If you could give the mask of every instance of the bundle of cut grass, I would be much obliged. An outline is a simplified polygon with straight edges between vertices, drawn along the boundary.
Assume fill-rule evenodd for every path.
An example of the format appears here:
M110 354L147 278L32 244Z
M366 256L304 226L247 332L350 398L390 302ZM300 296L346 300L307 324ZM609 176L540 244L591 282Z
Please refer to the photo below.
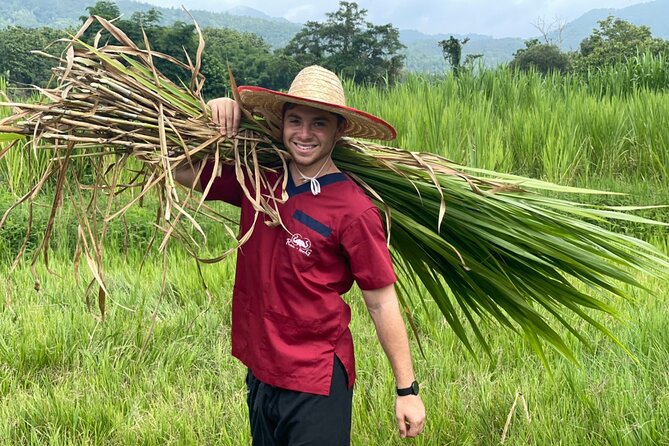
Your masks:
M604 296L609 293L627 298L624 283L643 288L631 271L660 275L669 268L669 259L650 244L597 226L598 222L624 220L645 224L663 224L612 209L600 208L548 197L535 192L545 189L568 193L600 193L553 185L525 178L467 169L435 155L400 150L346 138L338 146L333 156L338 167L352 176L385 213L394 262L400 273L400 297L408 315L422 302L433 299L460 340L472 351L466 328L470 324L476 339L485 347L487 342L478 327L482 320L491 320L525 335L544 362L544 342L573 359L570 350L554 325L563 325L581 341L588 343L581 331L569 321L568 313L575 314L616 341L614 336L592 314L591 309L612 315L617 313ZM54 210L64 192L80 198L76 191L86 187L94 189L92 201L101 193L117 194L134 186L141 191L115 213L110 205L103 210L104 223L120 215L150 190L159 191L158 224L164 231L162 247L176 235L198 256L192 240L178 223L185 221L199 230L198 218L215 215L189 190L177 187L171 173L182 164L204 159L235 164L240 179L245 173L258 185L266 183L264 172L285 166L289 155L282 149L277 127L245 112L242 133L232 141L221 136L210 120L200 92L204 79L198 74L203 41L194 62L185 64L151 51L147 39L142 50L119 29L102 18L91 18L71 41L57 71L58 87L43 91L43 104L3 104L14 108L16 113L0 122L0 130L6 140L28 135L35 150L53 150L53 160L48 170L23 199L30 200L50 177L57 176ZM78 199L81 251L99 284L104 308L104 279L101 268L104 231L96 231L86 210L98 207ZM160 56L191 71L191 86L178 87L158 73L152 61ZM275 224L281 224L277 210L285 196L262 196L246 189L258 212L267 213ZM85 157L96 174L91 185L85 185L67 173L76 157ZM100 33L91 46L79 38L94 20L119 43L100 45ZM142 161L146 168L129 181L119 182L131 156ZM588 295L576 286L579 281L594 291ZM238 240L241 244L249 234L243 234Z

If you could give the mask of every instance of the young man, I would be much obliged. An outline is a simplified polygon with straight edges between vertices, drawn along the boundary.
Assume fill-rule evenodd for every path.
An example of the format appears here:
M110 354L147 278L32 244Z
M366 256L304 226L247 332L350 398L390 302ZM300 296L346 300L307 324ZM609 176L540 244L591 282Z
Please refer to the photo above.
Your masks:
M394 374L397 388L396 415L400 436L415 437L423 430L425 412L413 371L407 335L394 289L395 276L388 251L380 213L363 191L332 162L331 155L336 142L343 136L383 139L395 138L395 130L381 119L346 106L341 82L335 74L321 67L314 66L303 69L296 77L287 94L256 87L239 87L243 107L281 125L283 143L292 157L288 167L288 199L279 209L283 226L269 227L256 213L237 180L232 166L223 166L222 171L214 173L211 165L206 166L200 179L199 190L212 181L206 200L220 199L241 207L240 234L254 227L251 238L238 250L236 275L232 309L232 353L247 366L248 405L254 445L349 445L350 439L352 390L355 376L352 336L348 327L351 315L350 308L340 297L356 282L359 286ZM230 138L236 136L241 114L239 105L231 99L221 98L210 102L213 120L220 125L222 133ZM185 167L175 175L182 184L192 185L196 173ZM269 179L273 183L280 178L280 172ZM253 190L254 185L247 181L247 189Z

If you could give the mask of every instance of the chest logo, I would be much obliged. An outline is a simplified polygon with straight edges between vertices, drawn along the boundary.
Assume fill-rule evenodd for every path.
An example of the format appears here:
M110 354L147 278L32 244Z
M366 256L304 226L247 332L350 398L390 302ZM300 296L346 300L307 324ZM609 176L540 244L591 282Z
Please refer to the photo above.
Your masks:
M295 234L286 239L286 244L292 248L296 249L300 252L308 256L312 253L311 247L311 242L308 238L304 238L299 234Z

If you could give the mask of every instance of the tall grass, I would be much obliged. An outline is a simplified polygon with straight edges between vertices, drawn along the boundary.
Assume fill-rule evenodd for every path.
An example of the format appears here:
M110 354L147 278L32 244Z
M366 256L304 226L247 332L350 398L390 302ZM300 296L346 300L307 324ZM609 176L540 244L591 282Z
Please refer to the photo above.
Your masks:
M601 95L612 96L621 96L641 89L645 90L664 91L669 91L669 61L666 54L655 55L650 53L641 53L619 64L606 66L588 74L583 81L591 92Z
M11 150L0 159L0 184L16 196L27 191L29 186L35 178L40 178L40 174L44 172L49 161L49 154L41 150L36 150L25 143L19 143L20 150ZM0 75L0 101L12 94L8 91L6 79ZM0 119L8 116L13 112L8 107L0 107ZM36 102L40 99L35 93L28 101ZM0 142L0 153L5 146L6 148L6 143Z
M533 72L522 74L503 67L455 77L450 74L440 77L410 74L404 82L381 90L347 84L352 105L383 116L397 127L400 136L396 145L412 150L434 151L466 165L522 174L566 184L583 184L593 177L615 178L622 182L652 182L666 187L669 161L669 121L669 64L665 59L640 56L640 62L621 66L618 72L611 68L583 77L556 73L546 76ZM647 79L653 76L659 77L650 89L641 81L634 83L631 78ZM668 88L658 88L663 81Z

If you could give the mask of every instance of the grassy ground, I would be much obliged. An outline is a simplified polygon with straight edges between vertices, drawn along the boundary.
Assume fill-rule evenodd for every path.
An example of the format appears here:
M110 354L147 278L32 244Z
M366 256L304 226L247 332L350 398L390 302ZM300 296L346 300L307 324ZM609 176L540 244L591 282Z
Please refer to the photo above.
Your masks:
M165 295L160 293L163 264L152 258L141 270L138 252L146 244L153 220L152 213L135 208L128 216L131 256L124 258L119 228L114 229L106 259L106 278L111 292L106 320L102 324L84 303L87 274L83 265L80 279L76 282L71 260L76 234L65 211L59 217L50 275L39 264L40 291L36 291L30 269L24 264L8 278L12 255L21 246L27 221L25 210L6 223L0 238L0 284L8 284L12 299L0 299L0 445L128 445L201 444L244 445L249 443L245 403L244 368L229 355L230 297L234 270L232 259L203 270L212 294L211 303L204 294L193 262L178 251L170 252ZM593 347L573 345L580 367L552 353L550 375L520 337L491 326L483 328L493 348L490 357L481 351L468 355L447 326L430 324L428 314L416 314L426 357L414 352L429 418L424 435L414 441L400 441L393 422L393 378L357 291L345 297L352 304L359 376L354 399L353 445L498 445L518 391L527 401L531 423L519 402L509 424L506 445L669 445L669 284L655 279L640 278L655 294L636 292L636 304L616 300L625 320L606 323L637 359L586 327ZM632 193L619 204L669 203L667 172L669 153L667 92L647 91L613 94L595 93L575 82L532 76L516 79L503 70L472 79L435 81L414 77L391 91L352 89L350 104L383 116L398 126L400 147L436 151L465 164L538 177L566 184L589 186ZM48 160L48 153L26 152L0 159L0 210L8 206ZM35 207L35 234L42 233L50 199ZM624 229L640 236L653 237L668 250L666 231L642 232L637 227ZM223 242L216 234L210 244L220 247ZM666 220L666 211L649 215ZM27 248L34 248L39 239L33 239ZM440 321L435 308L428 309Z
M191 260L174 252L167 267L167 291L160 302L161 261L148 262L139 273L139 262L111 255L107 275L112 295L104 324L86 310L84 278L76 285L69 260L52 260L55 276L38 269L42 289L37 293L28 267L11 275L11 304L0 313L0 444L14 445L203 444L240 445L249 444L245 405L244 368L229 355L230 296L234 266L231 260L205 268L204 274L214 296L210 304L203 292ZM425 358L414 348L417 373L423 385L423 397L428 410L428 423L424 435L410 443L428 445L499 444L516 392L523 392L532 422L528 422L520 401L509 426L506 444L623 445L669 444L669 288L665 282L643 279L658 294L637 293L637 305L618 301L626 322L607 322L638 362L600 335L591 332L592 346L590 350L574 344L580 363L579 367L551 354L552 378L520 338L493 326L485 329L493 349L490 357L479 351L476 359L466 353L444 324L430 324L425 314L416 315L425 349ZM359 374L354 401L353 445L401 444L393 423L393 378L358 292L346 296L354 311L352 328L356 341ZM149 335L156 309L155 327Z

